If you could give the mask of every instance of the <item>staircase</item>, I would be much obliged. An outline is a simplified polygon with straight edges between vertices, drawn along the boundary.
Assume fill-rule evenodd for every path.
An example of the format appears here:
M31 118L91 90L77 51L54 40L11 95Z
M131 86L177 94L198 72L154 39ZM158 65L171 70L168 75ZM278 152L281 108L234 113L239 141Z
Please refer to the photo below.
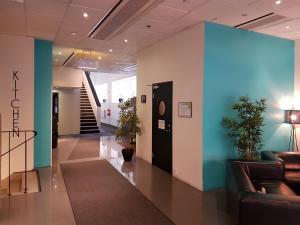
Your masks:
M90 103L84 84L82 83L80 98L80 109L81 113L80 122L80 134L99 133L99 128L98 128L96 119L94 115L93 110Z

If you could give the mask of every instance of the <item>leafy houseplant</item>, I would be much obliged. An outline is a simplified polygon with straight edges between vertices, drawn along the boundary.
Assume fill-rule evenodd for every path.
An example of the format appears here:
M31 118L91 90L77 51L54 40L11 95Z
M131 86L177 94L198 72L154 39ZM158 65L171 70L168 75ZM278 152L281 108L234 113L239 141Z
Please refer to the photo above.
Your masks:
M234 145L238 151L242 160L251 161L257 159L258 155L258 150L263 146L262 141L262 135L263 133L262 128L264 119L263 114L266 110L266 99L264 98L259 99L252 102L248 96L240 96L239 100L240 101L232 105L232 109L237 112L237 119L226 118L228 117L223 118L223 125L229 129L229 136L232 140Z
M134 152L133 145L134 141L135 143L136 134L140 134L141 133L141 129L139 125L140 121L136 113L136 102L135 98L131 98L119 104L120 111L119 116L118 125L115 135L116 133L116 140L119 140L124 142L125 143L125 147L122 151L123 157L125 161L131 161Z

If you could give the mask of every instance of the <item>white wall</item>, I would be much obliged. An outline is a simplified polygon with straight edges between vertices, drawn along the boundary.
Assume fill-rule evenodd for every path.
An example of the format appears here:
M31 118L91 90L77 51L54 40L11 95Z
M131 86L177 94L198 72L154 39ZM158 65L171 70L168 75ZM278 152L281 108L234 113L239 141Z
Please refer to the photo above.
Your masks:
M83 73L82 70L69 67L61 66L53 66L53 84L54 88L59 94L59 112L58 135L80 134L80 89L82 85L82 77Z
M60 135L79 134L80 132L80 89L60 89L57 91L59 95L59 115L58 130L58 134Z
M19 126L20 130L34 130L34 40L31 38L6 35L0 35L0 60L1 64L0 69L0 114L2 114L2 130L12 130L12 109L10 105L11 102L14 98L14 94L13 90L14 86L13 76L12 75L14 69L19 71L19 76L17 97L20 99L19 105L20 107L19 111L20 115L19 122ZM23 147L11 153L11 172L24 171L24 147ZM33 145L33 141L30 141L28 147L28 168L29 170L33 168L34 149ZM8 176L8 156L2 159L1 171L2 169L2 178ZM8 135L2 135L2 154L8 150L8 140L7 142ZM14 138L12 141L13 147L25 140L23 134L18 138Z
M296 40L295 43L295 69L294 92L294 98L295 98L294 102L295 106L294 104L295 109L299 109L300 107L300 40Z
M91 72L90 75L92 81L94 85L95 86L100 85L106 83L108 84L108 98L106 102L104 104L103 99L100 98L99 100L101 104L100 121L103 123L109 124L115 126L117 126L117 122L119 118L119 113L120 111L118 107L118 103L112 103L112 82L118 80L123 79L129 77L136 76L136 74L129 74L113 73L109 73ZM109 108L111 111L111 116L107 117L105 111L106 113Z
M82 86L82 70L69 67L61 66L54 66L53 69L53 87L58 88L62 87L67 88L65 87L72 88L77 88Z
M296 40L295 43L295 63L294 88L294 101L293 101L295 110L296 109L300 109L300 40ZM297 134L299 135L300 130L300 126L296 126ZM298 137L298 146L300 146L300 140Z
M173 175L183 181L201 190L202 188L202 94L204 34L204 25L200 24L179 33L139 53L137 63L137 112L142 122L142 135L137 137L137 155L150 163L152 160L152 91L151 84L166 81L173 81ZM193 118L182 118L178 117L178 102L192 102L193 114ZM140 101L140 95L147 95L147 103L143 105Z

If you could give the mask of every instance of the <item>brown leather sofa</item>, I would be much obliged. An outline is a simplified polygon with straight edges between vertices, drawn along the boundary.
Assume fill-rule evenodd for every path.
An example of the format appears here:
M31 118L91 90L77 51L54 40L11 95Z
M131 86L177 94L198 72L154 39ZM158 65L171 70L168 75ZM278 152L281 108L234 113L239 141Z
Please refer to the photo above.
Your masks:
M300 153L298 152L281 152L263 151L261 154L261 158L264 160L272 160L278 162L282 164L284 168L284 179L287 184L293 191L297 193L297 195L300 195Z
M272 161L251 162L237 161L229 161L228 166L227 190L228 192L228 208L230 213L233 217L235 224L242 225L300 225L300 198L288 185L284 183L284 168L282 162Z

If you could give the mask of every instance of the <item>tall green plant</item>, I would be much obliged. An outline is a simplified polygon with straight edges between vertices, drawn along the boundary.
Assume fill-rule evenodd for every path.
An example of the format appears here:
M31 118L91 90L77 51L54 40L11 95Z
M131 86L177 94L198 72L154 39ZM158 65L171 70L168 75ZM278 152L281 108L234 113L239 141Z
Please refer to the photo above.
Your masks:
M233 119L227 117L223 118L223 125L229 129L228 135L232 140L234 145L238 151L240 155L241 159L249 161L250 160L256 160L258 156L258 150L262 148L262 135L263 133L262 128L264 119L263 114L266 110L266 99L264 98L259 99L252 102L248 96L241 96L238 102L232 105L232 109L237 112L237 118Z
M124 102L119 104L120 111L119 116L118 125L115 135L116 133L116 139L119 140L126 141L124 142L131 143L135 139L136 135L141 133L141 129L139 125L140 121L136 113L136 103L135 98L131 98Z

